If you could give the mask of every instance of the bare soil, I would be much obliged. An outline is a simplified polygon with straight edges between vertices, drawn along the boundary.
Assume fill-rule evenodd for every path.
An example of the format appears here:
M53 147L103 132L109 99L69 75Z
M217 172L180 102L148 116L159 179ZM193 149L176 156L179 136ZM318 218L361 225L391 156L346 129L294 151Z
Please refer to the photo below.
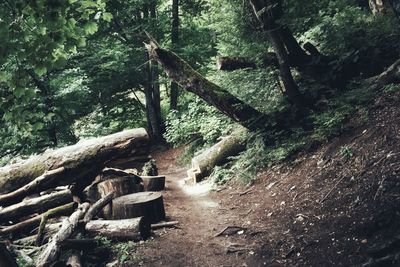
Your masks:
M261 172L256 182L247 188L234 180L212 192L206 182L190 188L182 185L187 170L176 162L183 148L154 153L160 173L167 175L167 189L163 195L168 219L180 221L179 228L157 229L153 240L138 247L137 253L142 256L144 266L359 266L372 258L367 252L372 248L393 241L400 232L400 124L399 92L377 99L369 112L369 119L367 123L355 115L342 135L313 150L305 151L284 163ZM400 247L388 246L378 257L400 253ZM397 260L374 266L400 266ZM229 229L219 236L215 236L229 225L242 228Z

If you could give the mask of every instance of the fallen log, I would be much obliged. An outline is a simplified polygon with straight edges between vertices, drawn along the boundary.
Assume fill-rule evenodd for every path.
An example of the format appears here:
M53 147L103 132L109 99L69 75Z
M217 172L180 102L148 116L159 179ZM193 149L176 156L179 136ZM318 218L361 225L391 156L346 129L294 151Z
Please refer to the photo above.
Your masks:
M90 207L90 203L82 203L78 208L70 217L64 220L60 229L57 233L48 244L45 249L42 253L39 258L39 262L37 263L37 267L41 267L50 266L57 258L59 254L62 242L70 237L74 232L77 226L79 221L85 214Z
M49 150L39 155L31 157L26 160L0 168L0 193L9 193L29 183L46 172L52 170L64 167L65 170L60 177L48 183L41 184L40 190L44 190L59 185L68 185L75 181L78 181L89 184L100 171L109 163L116 159L134 155L147 155L149 138L145 129L140 128L121 132L103 137L84 140L74 145L54 150Z
M219 57L217 60L217 69L220 70L231 71L241 69L250 68L255 69L256 67L256 63L247 58L243 57L236 57L222 56L224 57Z
M115 220L123 219L132 218L143 216L147 218L151 223L156 223L165 219L165 211L164 207L162 194L158 192L141 192L123 196L116 198L112 201L112 219Z
M32 193L41 189L45 187L44 184L47 183L52 183L56 179L61 176L65 170L64 166L56 169L48 171L45 171L45 173L35 179L34 180L18 189L7 194L0 195L0 205L7 205L21 201L25 197Z
M224 164L227 160L228 157L237 155L239 153L244 150L245 146L243 140L244 129L241 129L224 138L220 141L199 155L192 159L192 168L188 172L189 182L192 181L191 183L196 183L200 181L205 177L211 174L214 167Z
M69 189L57 192L31 199L0 209L0 222L11 220L35 213L42 213L52 208L69 203L73 201L72 193Z
M136 241L148 238L150 235L151 230L150 223L145 217L140 217L136 218L117 220L96 220L88 222L85 226L85 230L91 235L99 236L104 236L115 240L134 240Z
M143 181L144 191L161 191L165 189L165 183L166 177L164 176L141 176L141 177Z
M4 235L12 233L14 234L19 233L23 231L28 231L38 226L39 226L43 216L45 216L49 218L55 217L63 215L68 215L72 213L76 208L77 207L77 203L76 202L72 202L67 204L51 209L47 211L43 214L35 216L29 219L13 225L4 227L5 228L0 229L0 235Z
M104 206L111 202L114 196L114 192L111 192L104 197L91 206L88 211L85 215L83 221L85 223L87 223L103 209Z

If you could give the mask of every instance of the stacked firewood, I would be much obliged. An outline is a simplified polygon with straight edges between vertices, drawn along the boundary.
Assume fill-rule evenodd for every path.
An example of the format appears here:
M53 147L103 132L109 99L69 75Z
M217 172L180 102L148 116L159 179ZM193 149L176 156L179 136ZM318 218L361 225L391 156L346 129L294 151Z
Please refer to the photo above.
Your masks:
M98 245L97 235L113 240L143 240L150 236L152 227L160 227L159 222L165 219L165 214L162 195L159 191L165 188L165 176L138 176L139 171L147 161L147 166L155 166L148 155L149 137L144 129L134 129L103 137L82 141L75 145L45 152L40 155L0 168L0 236L2 242L27 258L18 248L30 248L40 254L35 266L51 266L57 262L61 252L71 249L81 252ZM68 261L78 264L80 254L72 253ZM0 262L3 257L0 252Z

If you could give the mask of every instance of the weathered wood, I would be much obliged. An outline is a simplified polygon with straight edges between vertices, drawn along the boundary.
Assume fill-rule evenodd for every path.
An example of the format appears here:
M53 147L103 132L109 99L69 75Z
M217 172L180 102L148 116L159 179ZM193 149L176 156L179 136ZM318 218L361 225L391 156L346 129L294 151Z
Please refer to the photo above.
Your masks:
M69 257L66 263L66 266L71 267L80 267L82 266L80 254L79 254L76 252L69 256Z
M150 222L144 217L138 217L136 218L125 219L119 220L96 220L88 222L85 226L85 230L91 235L99 236L104 236L116 240L140 240L145 239L150 236L151 229Z
M121 219L133 218L143 216L147 218L151 223L156 223L165 219L165 211L164 207L162 194L158 192L140 192L115 198L112 203L112 219L116 220Z
M12 220L26 215L33 214L38 212L40 213L44 212L49 209L68 203L72 202L73 200L71 191L67 189L62 191L53 193L24 201L4 208L0 209L0 223L8 220Z
M256 67L256 63L247 58L243 57L231 57L226 56L222 57L218 57L217 60L217 69L220 70L231 71L241 69L250 68L255 69Z
M127 171L113 168L105 168L95 179L91 184L84 189L84 196L85 200L91 202L95 202L109 193L114 191L114 197L128 194L143 191L142 179L137 175L131 171Z
M47 218L50 218L63 215L68 215L72 213L76 208L77 207L77 203L76 202L73 202L54 208L47 211L44 214L38 215L26 220L13 225L4 227L5 228L0 229L0 235L4 235L12 233L14 234L19 233L23 231L28 231L36 227L40 224L41 221L43 216L47 216Z
M70 237L74 232L77 226L79 221L85 214L90 207L90 203L82 203L78 208L71 216L63 221L61 228L46 247L42 253L39 258L39 262L37 263L37 267L43 267L48 266L56 260L59 254L62 242Z
M174 227L178 224L180 223L177 221L171 221L169 222L163 222L155 224L151 224L151 229L154 230L167 227Z
M192 159L192 168L188 172L188 178L193 179L193 183L196 183L200 181L205 177L211 174L212 171L215 166L218 166L226 162L228 157L237 155L239 153L244 150L245 146L243 135L246 131L243 129L241 129L228 136L222 139L222 140Z
M45 226L45 233L43 239L43 243L47 242L47 241L59 231L62 225L61 221L60 223L56 223L48 224ZM13 241L13 244L19 245L30 246L35 246L36 244L37 234L29 236L19 239Z
M20 162L0 168L0 193L6 193L11 192L29 183L47 171L65 167L63 175L50 183L45 183L41 185L41 191L56 185L65 185L70 184L75 181L86 182L89 184L104 166L116 159L134 155L147 155L149 138L145 129L140 128L121 132L103 137L84 140L74 145L54 150L49 150L41 154Z
M161 191L165 189L165 183L166 177L164 176L141 176L141 177L143 181L144 191Z
M99 200L89 208L88 212L85 215L83 221L84 223L88 223L95 215L101 211L101 209L109 203L110 203L114 196L114 192L111 192L106 195L106 196Z
M14 203L18 202L31 193L39 191L45 183L52 183L56 179L60 177L65 170L64 166L56 169L48 171L45 171L45 173L35 179L34 180L18 189L7 194L0 195L0 205L9 205L10 203Z

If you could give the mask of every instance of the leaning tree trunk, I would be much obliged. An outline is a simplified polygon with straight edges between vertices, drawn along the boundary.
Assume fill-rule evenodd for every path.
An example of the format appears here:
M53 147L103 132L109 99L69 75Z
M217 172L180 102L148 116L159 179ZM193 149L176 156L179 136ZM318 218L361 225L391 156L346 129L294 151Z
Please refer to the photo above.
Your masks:
M304 53L300 52L301 48L297 47L296 40L292 39L287 29L282 29L275 21L280 12L280 0L268 1L254 0L250 0L250 3L254 11L254 13L264 30L267 31L278 59L280 74L284 87L286 95L291 103L295 105L299 110L303 110L306 106L306 102L303 96L300 92L297 85L294 80L290 68L289 56L286 49L290 50L297 61L299 60L303 61ZM282 37L287 41L287 49L285 46Z
M236 122L251 130L264 130L268 122L271 122L267 115L260 112L242 101L224 89L206 79L196 71L186 62L174 53L160 47L155 41L151 41L147 47L152 58L158 61L169 77L183 88L199 96L209 104L215 107L224 114Z
M5 193L10 192L27 184L47 171L57 169L63 167L64 171L54 174L58 176L54 179L50 176L48 182L41 181L35 191L42 191L53 187L56 185L65 185L70 184L75 181L86 182L90 183L97 174L110 162L115 159L133 155L142 155L147 154L149 138L145 129L133 129L102 137L82 141L74 145L54 150L50 150L40 155L34 156L26 160L0 168L0 193Z

